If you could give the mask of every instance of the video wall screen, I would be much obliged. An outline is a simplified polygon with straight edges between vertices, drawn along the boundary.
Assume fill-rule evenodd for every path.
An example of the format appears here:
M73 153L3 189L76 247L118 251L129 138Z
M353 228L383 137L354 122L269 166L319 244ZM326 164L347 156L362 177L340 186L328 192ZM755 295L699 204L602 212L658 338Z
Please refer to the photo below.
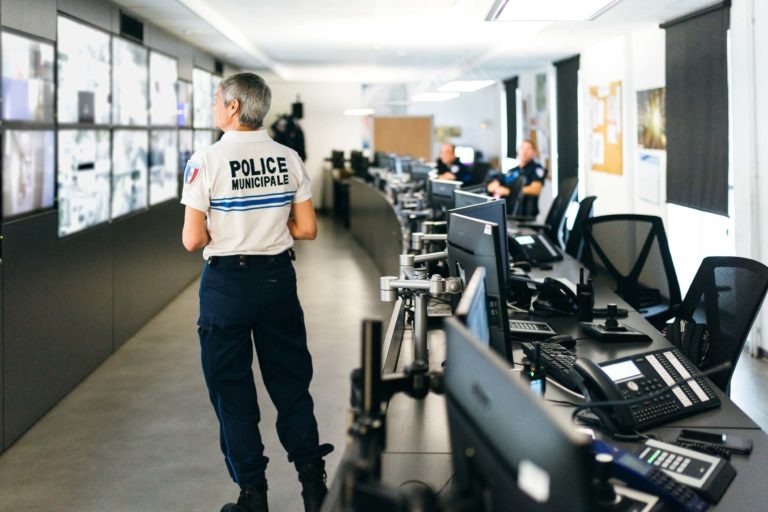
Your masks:
M58 80L58 123L86 123L109 124L111 111L110 104L110 37L108 33L59 15L58 21L57 58Z
M113 51L113 89L112 93L113 101L113 124L120 125L140 126L148 124L148 50L139 44L114 36L112 45Z
M110 132L106 130L82 130L67 129L58 131L58 182L59 236L64 237L109 220L110 212L110 173L111 169L110 148Z
M212 74L199 68L193 68L193 101L194 107L193 118L194 128L208 129L213 128L213 116L212 109L214 93L212 86Z
M114 130L112 140L112 198L111 217L114 219L121 216L147 207L148 193L147 194L148 174L147 162L148 158L148 132L143 130Z
M54 122L54 45L7 32L2 32L2 116L4 120L44 122Z
M152 130L150 134L149 157L149 202L151 206L167 200L178 197L178 173L179 147L177 130Z
M178 104L176 84L178 77L178 65L176 60L161 53L151 51L149 57L150 101L150 124L154 126L176 126Z
M196 152L206 148L213 143L214 130L195 130L194 133L193 149L195 153Z
M179 129L179 149L178 172L179 175L183 175L187 161L190 159L194 151L194 143L193 130L189 129Z
M54 206L55 184L55 136L53 130L9 130L4 130L3 153L3 217L7 218Z
M192 127L192 119L193 107L192 103L193 91L193 86L191 82L183 81L179 80L177 84L178 101L177 108L177 124L181 127Z

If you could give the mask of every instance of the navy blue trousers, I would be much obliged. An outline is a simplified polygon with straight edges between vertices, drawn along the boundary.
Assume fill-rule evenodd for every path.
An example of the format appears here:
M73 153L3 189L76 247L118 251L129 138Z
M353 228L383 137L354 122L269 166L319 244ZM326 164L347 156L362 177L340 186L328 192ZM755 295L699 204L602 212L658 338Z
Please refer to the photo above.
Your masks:
M313 371L311 357L307 348L304 320L296 289L296 278L289 252L274 256L232 256L211 258L205 266L200 285L200 314L198 325L203 370L211 401L220 424L220 443L231 478L240 485L256 483L263 479L268 461L259 431L260 413L252 370L254 346L266 390L278 412L276 427L280 441L287 452L289 461L299 465L329 453L333 448L329 445L319 446L318 430L309 389Z

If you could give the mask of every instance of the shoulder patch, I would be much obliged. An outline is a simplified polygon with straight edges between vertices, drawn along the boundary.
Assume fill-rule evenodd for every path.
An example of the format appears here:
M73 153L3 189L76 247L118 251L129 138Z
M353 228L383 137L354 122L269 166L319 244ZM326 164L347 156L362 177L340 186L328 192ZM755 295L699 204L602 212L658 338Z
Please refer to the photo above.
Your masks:
M189 185L193 184L199 176L202 169L202 163L190 161L189 160L186 165L184 175L184 184Z
M538 177L543 179L545 175L545 170L541 167L537 167L536 170L536 174Z

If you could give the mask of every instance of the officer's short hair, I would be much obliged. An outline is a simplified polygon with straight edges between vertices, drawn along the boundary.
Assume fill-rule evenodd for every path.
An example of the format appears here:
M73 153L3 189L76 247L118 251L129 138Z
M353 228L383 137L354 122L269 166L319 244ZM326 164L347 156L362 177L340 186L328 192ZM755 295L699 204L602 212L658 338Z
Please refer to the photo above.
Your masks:
M220 82L221 96L225 105L234 99L239 101L239 121L241 125L256 129L262 127L264 118L269 110L271 102L271 91L262 77L253 73L247 72L228 76Z

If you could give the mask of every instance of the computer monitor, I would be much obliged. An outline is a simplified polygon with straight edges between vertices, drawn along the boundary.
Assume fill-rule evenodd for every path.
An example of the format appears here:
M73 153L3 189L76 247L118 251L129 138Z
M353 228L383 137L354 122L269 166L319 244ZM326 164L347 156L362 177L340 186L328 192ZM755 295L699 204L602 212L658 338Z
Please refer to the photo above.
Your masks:
M449 213L458 213L470 217L495 223L498 225L501 234L507 233L506 201L499 199L487 198L490 200L485 202L450 210ZM509 250L508 241L502 236L502 240L507 243L501 243L500 250L501 258L498 266L504 283L509 283ZM458 207L459 195L462 191L457 189L456 194L456 201Z
M199 68L193 68L193 127L197 129L211 129L214 125L213 115L211 106L213 101L214 93L212 77L211 73Z
M447 355L444 379L456 490L460 494L481 495L487 511L525 510L534 512L565 511L579 512L594 510L592 494L592 457L589 437L574 431L570 423L553 415L544 405L543 400L526 387L520 374L510 372L504 361L488 349L456 318L447 318L444 323L447 337Z
M148 134L146 130L114 130L112 142L112 189L111 218L114 219L121 216L147 207L148 201L147 179L148 169Z
M485 285L485 281L486 273L484 267L478 267L473 273L463 292L455 312L456 317L460 319L474 336L485 345L489 347L490 339L487 300Z
M178 197L179 137L177 130L152 130L150 134L149 157L149 204L153 205Z
M506 293L506 283L499 263L502 261L502 245L506 245L506 234L500 231L499 224L455 213L450 213L448 224L447 244L449 271L450 275L461 278L466 286L470 277L477 268L484 267L486 273L485 284L489 317L490 346L511 363L513 362Z
M53 130L30 130L6 129L3 134L2 191L3 219L43 209L54 207L55 173L55 135Z
M455 154L458 159L462 163L466 165L473 165L475 158L475 151L473 147L467 146L455 146Z
M113 109L112 120L113 124L120 125L142 126L147 125L149 104L148 93L149 74L148 51L145 46L117 37L113 37L112 42L113 67L112 82L112 105Z
M2 114L3 120L49 122L54 121L54 45L46 42L36 40L13 33L3 31L2 36Z
M411 162L411 181L418 182L422 182L426 183L430 178L430 174L434 167L420 162Z
M467 206L489 202L493 200L493 197L483 194L476 193L463 190L455 190L455 201L454 208L461 208Z
M430 178L429 185L429 205L436 210L446 210L454 207L454 191L460 188L463 184L459 181L451 180L442 180L434 178Z
M178 124L178 93L177 89L178 69L178 63L176 59L152 50L149 57L149 69L150 91L149 97L150 107L150 124L154 126L174 126Z
M191 82L180 80L177 83L177 125L180 127L192 127L192 117L193 107L192 103L193 93L193 86Z

